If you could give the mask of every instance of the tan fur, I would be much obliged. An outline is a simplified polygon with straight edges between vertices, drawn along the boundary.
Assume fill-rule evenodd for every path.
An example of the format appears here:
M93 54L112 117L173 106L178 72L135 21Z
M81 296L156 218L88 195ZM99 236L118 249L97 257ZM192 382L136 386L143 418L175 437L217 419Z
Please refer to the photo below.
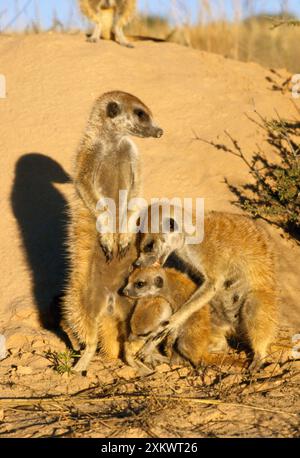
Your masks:
M87 18L96 24L94 31L89 41L95 42L99 40L101 37L105 39L111 39L114 35L114 39L121 45L129 47L133 47L124 36L123 29L130 21L134 14L136 6L136 0L80 0L79 2L81 11Z
M146 335L153 332L189 299L196 289L196 284L185 275L179 272L174 269L157 267L150 267L142 269L136 269L130 276L128 280L128 284L123 291L131 297L140 296L135 306L133 314L130 321L131 333L125 347L125 357L128 363L132 365L136 365L134 356L144 343ZM189 361L195 366L199 365L201 361L207 359L209 345L210 343L211 327L209 305L194 313L186 322L180 331L176 341L176 353L174 348L167 343L166 350L169 357L177 353ZM151 363L162 360L156 352L151 354ZM139 290L134 285L140 281L145 281L146 285L143 289ZM155 278L161 278L163 282L163 286L159 287L155 287Z
M195 245L188 245L179 239L184 235L178 234L174 240L174 234L145 234L142 239L141 248L140 265L148 265L156 260L166 259L172 251L184 265L197 275L201 274L205 280L192 296L170 319L166 326L161 326L156 335L152 336L139 356L144 357L170 332L175 339L183 324L187 320L198 310L210 303L214 320L218 321L219 329L227 335L233 331L239 334L239 338L251 347L254 354L253 367L260 364L266 356L268 347L276 333L278 317L277 288L274 253L270 239L268 235L262 226L249 218L239 215L213 212L205 216L205 235L202 243ZM143 253L144 247L148 245L150 240L155 242L154 248L151 253ZM230 284L230 296L226 290L226 284ZM170 238L177 243L171 245Z
M124 323L131 308L131 301L124 297L119 296L118 292L128 275L131 264L136 258L135 236L131 234L98 234L96 227L97 214L96 207L97 201L102 197L109 197L118 202L118 189L127 189L129 198L139 194L139 165L138 152L131 140L127 139L127 135L151 136L163 131L153 125L150 111L140 100L129 94L116 91L102 95L95 103L76 157L74 175L75 194L70 204L70 218L68 244L70 267L68 283L63 301L63 310L65 329L69 329L79 342L85 345L85 351L75 367L77 371L85 371L94 354L99 340L101 351L108 358L118 358L120 351L120 344L124 330ZM141 121L133 112L136 107L147 112L147 117ZM107 114L112 102L118 113L113 119ZM108 311L111 302L117 313L114 317ZM115 257L118 249L119 257Z

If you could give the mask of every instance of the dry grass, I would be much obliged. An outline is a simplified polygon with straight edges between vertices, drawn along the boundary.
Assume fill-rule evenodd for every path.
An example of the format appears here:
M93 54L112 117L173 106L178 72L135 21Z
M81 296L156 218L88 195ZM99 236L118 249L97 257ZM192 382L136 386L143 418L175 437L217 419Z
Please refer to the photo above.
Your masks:
M257 62L266 67L285 68L294 73L299 73L300 49L298 45L300 41L300 27L291 27L278 17L259 16L255 16L245 20L239 20L235 22L231 22L226 20L213 20L192 25L185 25L180 28L181 33L178 40L179 44L184 44L189 43L194 48L222 55L226 57L247 62ZM157 38L165 38L168 42L168 38L172 30L171 26L164 22L155 24L153 18L149 24L146 18L141 18L133 23L129 29L129 33L136 35L149 36ZM279 22L281 26L276 26Z

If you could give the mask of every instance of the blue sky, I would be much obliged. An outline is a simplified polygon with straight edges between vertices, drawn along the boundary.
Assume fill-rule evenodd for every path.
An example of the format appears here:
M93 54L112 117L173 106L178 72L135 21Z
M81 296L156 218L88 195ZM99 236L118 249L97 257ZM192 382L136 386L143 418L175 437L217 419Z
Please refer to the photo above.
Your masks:
M72 25L82 26L76 6L76 0L0 0L0 25L2 30L8 24L13 23L14 27L21 28L26 24L30 23L34 18L38 17L41 24L46 28L50 26L55 11L60 20L65 23L71 22ZM178 22L178 15L174 6L174 1L170 0L138 0L138 7L139 11L168 16L174 21ZM254 12L261 12L276 13L280 12L283 4L288 4L290 11L300 15L300 0L248 0L254 7ZM233 14L233 6L238 0L209 0L213 7L213 14L216 16L225 14L231 18ZM186 19L195 19L199 11L199 6L202 0L177 0L177 4L184 10ZM27 8L14 20L18 12L22 11L27 4ZM247 4L247 0L240 0L240 3Z

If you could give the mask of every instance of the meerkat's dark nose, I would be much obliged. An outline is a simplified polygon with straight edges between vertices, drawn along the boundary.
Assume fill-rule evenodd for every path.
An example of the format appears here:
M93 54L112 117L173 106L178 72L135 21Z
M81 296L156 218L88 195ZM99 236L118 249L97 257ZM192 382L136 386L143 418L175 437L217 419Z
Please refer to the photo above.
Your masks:
M128 290L126 286L122 291L123 295L128 296Z
M162 137L163 133L163 130L161 128L157 128L156 130L155 137L158 138Z

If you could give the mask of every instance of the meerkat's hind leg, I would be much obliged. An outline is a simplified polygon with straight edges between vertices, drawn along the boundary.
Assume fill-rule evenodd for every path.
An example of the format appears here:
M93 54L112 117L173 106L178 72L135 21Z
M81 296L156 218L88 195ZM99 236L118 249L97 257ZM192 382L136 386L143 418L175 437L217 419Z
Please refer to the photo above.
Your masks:
M64 319L62 319L60 325L61 327L63 332L65 333L72 347L72 348L75 352L79 352L80 350L80 344L76 336L73 332L71 328Z
M250 292L242 311L242 331L249 343L253 352L253 359L249 367L251 371L260 369L266 361L267 352L270 344L276 335L278 314L276 292L269 290L258 290Z
M101 33L102 32L102 28L100 23L97 23L94 28L93 32L91 36L87 38L87 41L92 43L96 43L100 41Z
M74 373L75 372L82 372L87 370L88 366L96 352L97 348L98 338L98 328L96 320L95 321L90 327L89 332L89 333L86 339L86 345L82 355L79 360L73 368Z

